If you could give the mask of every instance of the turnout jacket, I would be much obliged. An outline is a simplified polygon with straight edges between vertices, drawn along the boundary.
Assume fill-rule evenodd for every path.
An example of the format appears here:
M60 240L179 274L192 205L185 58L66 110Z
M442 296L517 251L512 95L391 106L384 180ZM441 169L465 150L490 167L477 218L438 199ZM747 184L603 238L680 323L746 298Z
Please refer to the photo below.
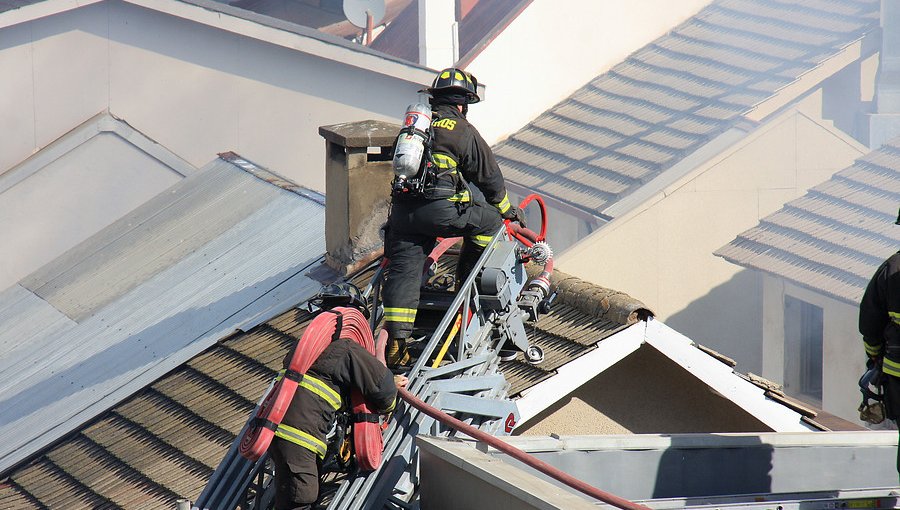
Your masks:
M896 377L900 377L900 251L887 259L878 269L870 281L860 303L859 324L859 331L863 335L865 351L871 357L883 357L883 372Z
M431 160L435 167L437 178L432 188L426 187L426 198L439 199L449 199L455 202L470 202L471 198L466 183L474 183L485 197L488 203L495 206L503 215L510 207L504 179L492 151L480 134L457 109L454 105L438 104L433 107Z
M337 410L349 406L351 388L359 389L366 401L375 413L385 413L393 410L397 393L392 373L362 346L348 339L340 339L329 344L307 372L307 376L300 384L282 420L283 424L310 435L324 447L324 439L330 428ZM292 442L316 452L321 458L325 450L317 451L312 440L309 444ZM284 361L284 366L288 366L293 353L288 353ZM292 457L285 452L289 463ZM276 436L281 437L277 431Z

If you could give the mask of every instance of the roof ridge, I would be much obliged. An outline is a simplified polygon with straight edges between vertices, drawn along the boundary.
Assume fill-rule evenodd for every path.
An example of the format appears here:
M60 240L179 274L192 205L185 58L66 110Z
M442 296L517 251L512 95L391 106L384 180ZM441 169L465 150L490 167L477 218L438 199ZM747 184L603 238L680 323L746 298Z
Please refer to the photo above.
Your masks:
M593 318L600 318L613 320L621 324L630 325L640 320L644 320L656 314L640 301L623 292L603 287L586 281L558 270L554 269L550 279L551 286L557 294L557 299L571 306ZM529 275L536 274L541 270L537 267L532 265L527 267Z

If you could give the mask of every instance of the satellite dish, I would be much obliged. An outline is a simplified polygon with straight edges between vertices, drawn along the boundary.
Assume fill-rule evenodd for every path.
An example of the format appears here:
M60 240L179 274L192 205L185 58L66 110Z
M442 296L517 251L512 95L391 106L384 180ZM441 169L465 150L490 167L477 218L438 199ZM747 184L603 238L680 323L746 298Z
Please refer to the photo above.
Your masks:
M368 15L372 15L374 25L378 26L383 19L385 14L385 0L343 0L343 11L348 20L354 25L363 29L367 28L367 21Z

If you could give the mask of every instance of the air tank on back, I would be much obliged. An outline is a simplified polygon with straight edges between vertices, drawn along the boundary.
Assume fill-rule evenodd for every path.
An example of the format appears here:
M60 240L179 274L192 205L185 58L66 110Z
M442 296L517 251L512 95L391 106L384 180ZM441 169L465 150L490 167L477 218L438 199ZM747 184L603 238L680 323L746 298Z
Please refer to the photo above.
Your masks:
M396 177L400 179L406 179L414 177L419 171L425 149L424 145L428 138L428 131L430 126L432 114L430 106L420 103L408 105L403 126L397 140L393 161L393 169Z

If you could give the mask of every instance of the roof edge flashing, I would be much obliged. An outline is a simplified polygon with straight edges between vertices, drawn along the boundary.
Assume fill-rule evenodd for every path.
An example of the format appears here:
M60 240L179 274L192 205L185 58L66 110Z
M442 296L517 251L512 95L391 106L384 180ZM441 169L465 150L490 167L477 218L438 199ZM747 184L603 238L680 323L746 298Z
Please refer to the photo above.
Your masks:
M421 86L430 83L434 72L426 67L346 41L341 38L304 26L210 0L123 0L132 4L223 30L344 64L408 81Z
M735 373L731 367L697 348L694 342L661 322L653 320L648 322L646 343L676 363L705 384L776 432L794 432L821 431L822 429L803 420L803 415L783 403L768 397L764 389Z
M853 63L871 55L877 52L880 47L880 30L873 29L858 39L846 45L811 69L801 75L796 79L777 90L769 97L753 106L744 114L746 118L754 121L761 122L778 113L818 86L824 81Z
M117 135L124 141L148 155L173 171L185 177L198 172L195 167L168 149L133 127L122 119L115 116L108 110L104 110L86 120L38 150L21 162L0 174L0 193L3 193L100 134L109 133Z

